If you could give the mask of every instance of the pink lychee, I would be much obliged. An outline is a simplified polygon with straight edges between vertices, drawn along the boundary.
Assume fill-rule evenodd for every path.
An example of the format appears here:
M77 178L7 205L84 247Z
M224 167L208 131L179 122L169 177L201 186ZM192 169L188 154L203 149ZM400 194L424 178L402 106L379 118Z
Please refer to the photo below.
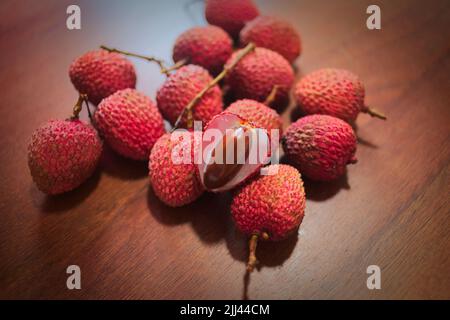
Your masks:
M80 185L92 175L98 163L102 150L102 143L97 133L93 127L79 120L75 119L73 120L54 120L50 121L39 128L33 133L31 141L28 147L28 164L33 179L39 189L43 192L50 195L54 195L66 192L74 189Z
M133 64L121 54L100 49L98 50L90 51L77 58L71 65L69 69L70 78L74 86L80 93L87 94L89 101L96 105L103 99L119 90L130 88L135 88L136 82L136 73Z
M151 152L149 162L149 173L150 183L157 197L166 204L173 207L179 207L191 203L201 196L204 191L198 175L197 167L194 161L195 152L199 146L200 139L194 139L194 132L185 132L179 135L177 130L173 133L168 133L159 138ZM183 160L184 152L188 152L187 162Z
M153 101L145 95L134 89L125 89L116 92L107 98L100 103L94 115L97 128L113 150L126 157L137 160L147 160L151 149L158 138L163 135L165 131L162 117Z
M289 126L282 139L283 148L290 161L297 167L304 176L314 180L321 180L326 181L335 179L345 174L346 166L357 161L355 156L356 148L356 136L351 126L343 120L327 115L311 115L299 119L294 123Z
M180 35L176 40L173 51L173 58L176 63L181 60L185 60L189 63L201 66L208 70L212 75L216 75L222 70L223 66L232 53L232 41L228 34L222 29L216 26L210 26L208 26L191 28Z

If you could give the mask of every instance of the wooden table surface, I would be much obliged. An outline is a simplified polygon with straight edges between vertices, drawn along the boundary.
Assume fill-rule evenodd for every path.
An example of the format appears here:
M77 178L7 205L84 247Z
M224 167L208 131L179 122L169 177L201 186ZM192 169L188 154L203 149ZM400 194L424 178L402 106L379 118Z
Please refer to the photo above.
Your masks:
M295 24L302 36L304 51L297 63L298 77L321 67L339 67L351 69L365 81L368 103L386 113L389 119L386 123L361 114L357 122L359 164L349 167L347 177L332 183L306 183L307 203L306 215L298 236L279 243L264 243L257 248L262 267L245 281L246 238L235 231L229 213L230 195L206 194L194 204L178 209L170 209L157 200L149 187L146 164L123 159L106 148L99 170L77 190L58 197L48 197L37 190L31 179L27 165L27 145L34 129L49 119L68 117L77 95L68 79L68 67L72 60L86 51L104 44L170 59L172 45L176 37L187 28L204 23L202 3L197 1L77 1L81 8L82 30L66 30L66 7L74 1L7 1L0 3L0 86L1 90L0 131L1 184L0 189L0 298L65 299L131 298L160 299L241 299L247 290L250 299L321 299L450 298L450 169L450 1L376 1L382 9L382 30L370 31L366 28L366 7L374 1L306 1L258 1L263 13L281 16ZM138 71L138 88L153 97L164 79L155 65L133 59ZM382 290L368 290L366 269L370 264L381 267ZM81 290L68 290L66 268L73 263L81 268ZM287 127L292 114L292 106L283 115Z

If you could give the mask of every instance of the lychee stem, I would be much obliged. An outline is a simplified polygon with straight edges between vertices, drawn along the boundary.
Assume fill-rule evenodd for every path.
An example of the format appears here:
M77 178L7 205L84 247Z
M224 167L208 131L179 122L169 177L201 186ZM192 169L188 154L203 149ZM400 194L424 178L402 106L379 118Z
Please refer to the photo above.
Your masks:
M147 56L122 50L114 48L106 47L108 46L101 45L100 48L105 50L109 52L119 53L124 55L138 58L146 60L150 62L154 62L158 64L160 68L162 74L166 74L166 76L169 72L165 65L164 66L164 61L160 59L158 59L152 56Z
M270 104L274 101L278 90L280 86L278 85L274 85L270 93L267 97L264 102L265 105L270 106Z
M201 90L189 103L183 110L177 119L172 130L173 131L177 129L182 119L187 112L192 112L191 110L202 98L208 91L216 85L235 67L237 63L249 53L255 49L255 44L249 43L246 47L242 49L231 63L224 66L224 68L221 73L218 74L213 80L208 83L206 87Z
M82 94L80 93L77 101L73 108L73 114L71 118L72 119L77 119L79 118L79 114L81 111L83 102L85 102L86 103L89 115L89 117L91 117L89 107L87 104L88 98L86 94Z
M86 99L83 101L85 101L85 105L88 113L88 116L91 121L93 120L90 108L89 102L87 97L86 95Z
M380 112L375 109L370 108L367 106L366 105L362 111L366 113L367 113L373 117L376 117L383 120L387 120L387 118L384 114Z
M184 66L189 62L188 59L184 59L177 61L175 64L167 68L165 68L163 73L168 74L172 71L178 70L179 69Z
M248 272L252 272L257 264L258 262L257 258L256 257L256 251L258 239L258 235L257 234L253 234L250 239L249 242L249 256L247 266L247 270Z

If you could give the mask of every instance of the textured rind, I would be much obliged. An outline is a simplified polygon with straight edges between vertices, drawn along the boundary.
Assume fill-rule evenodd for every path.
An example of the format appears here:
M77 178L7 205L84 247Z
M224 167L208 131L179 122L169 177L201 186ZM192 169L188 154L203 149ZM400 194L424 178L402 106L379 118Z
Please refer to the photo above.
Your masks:
M271 104L275 109L279 110L286 106L289 102L289 92L294 80L294 73L292 68L288 61L279 54L271 50L264 48L257 48L248 54L235 66L226 78L226 82L229 86L235 98L240 99L252 99L260 102L264 102L271 92L274 86L277 85L278 89L274 100ZM240 51L236 51L230 58L227 63L229 65Z
M277 112L264 104L254 100L247 99L243 99L235 102L230 105L225 111L235 114L248 121L252 123L257 128L261 128L269 131L273 129L278 129L281 138L282 122L281 118Z
M166 134L159 139L156 143L150 154L149 167L149 173L150 183L157 197L166 204L173 207L179 207L191 203L201 196L204 191L198 175L197 167L194 163L194 152L199 146L200 138L194 142L194 132L189 132L190 139L184 139L171 141L171 134ZM177 164L172 162L172 152L176 146L180 152L181 157L181 150L191 150L191 162L187 164Z
M243 47L252 41L257 47L262 47L270 49L280 54L292 63L301 53L301 42L300 35L292 25L288 22L275 17L267 16L259 16L246 24L240 33L240 43Z
M90 51L73 61L69 69L69 75L72 82L76 89L81 93L87 94L89 101L97 105L105 98L119 90L130 88L135 88L136 82L136 73L133 64L122 55L117 53L111 53L105 50L101 49L100 50Z
M300 80L295 86L294 93L296 101L302 111L307 114L325 114L337 117L348 122L353 122L364 108L365 89L358 76L347 70L329 68L327 69L321 69L311 73Z
M66 192L74 189L80 185L92 175L98 163L102 150L102 142L94 128L78 120L52 120L39 128L33 133L31 141L28 147L28 163L31 175L38 188L43 192L50 195L54 195Z
M205 16L208 23L219 26L227 32L234 38L238 37L241 30L244 26L246 22L253 19L259 15L259 11L258 9L252 0L206 0L205 9Z
M158 107L165 119L174 124L179 116L192 99L213 79L208 71L202 67L194 65L183 66L173 74L168 77L158 91L156 99ZM206 93L198 103L193 107L193 116L194 120L202 121L204 126L213 116L218 114L223 110L222 93L218 85L216 85ZM186 116L184 116L179 127L186 127Z
M303 175L313 180L326 181L335 179L345 174L347 164L356 162L355 154L356 150L356 136L351 126L343 120L327 115L309 115L298 120L287 129L282 139L283 148L290 161L298 168Z
M274 175L259 176L251 180L237 191L233 198L231 206L231 212L236 225L240 231L248 235L257 234L267 232L269 236L269 240L275 241L284 239L297 229L300 225L304 216L305 204L306 203L303 183L300 173L294 168L288 165L273 165L268 167L273 170L278 166L278 173Z
M176 40L173 51L173 60L177 62L184 59L187 59L189 63L201 66L208 70L211 74L215 75L222 71L223 66L232 53L232 40L224 30L216 26L205 26L203 27L195 27L188 30L181 34Z
M114 151L126 157L137 160L147 160L151 149L158 138L165 133L163 119L155 104L150 98L134 89L126 89L118 91L101 102L98 107L94 115L97 128Z

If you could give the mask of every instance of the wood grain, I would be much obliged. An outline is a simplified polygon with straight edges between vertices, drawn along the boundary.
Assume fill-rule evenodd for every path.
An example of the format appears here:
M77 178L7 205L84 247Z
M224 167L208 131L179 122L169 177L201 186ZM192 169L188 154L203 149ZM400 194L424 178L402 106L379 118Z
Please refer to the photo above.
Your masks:
M7 1L0 3L0 71L1 102L0 117L0 174L0 298L69 299L137 298L144 299L242 299L245 289L251 299L419 299L450 299L450 187L450 4L447 0L422 2L409 0L379 1L382 11L382 30L370 31L365 27L366 9L372 1L259 1L263 13L278 15L292 21L301 33L304 51L297 64L298 77L318 68L331 66L351 69L365 81L368 104L386 113L390 120L383 122L361 114L357 122L359 164L350 167L346 177L330 184L306 181L307 211L298 236L279 243L265 243L258 247L262 267L245 282L246 239L235 231L229 215L230 196L207 194L194 204L178 209L169 209L156 199L148 185L146 164L126 160L106 149L97 173L77 190L58 197L46 197L33 186L27 167L26 150L32 131L47 119L68 117L77 95L68 78L68 67L72 60L84 52L103 44L154 55L170 61L171 47L176 36L189 27L204 23L201 1L78 1L82 11L82 31L68 31L65 25L67 1ZM134 60L138 71L138 88L153 97L164 79L156 65ZM82 272L82 290L66 289L66 267L71 264L80 265ZM382 290L368 290L366 268L374 263L382 269ZM292 105L283 115L286 127L295 115Z

